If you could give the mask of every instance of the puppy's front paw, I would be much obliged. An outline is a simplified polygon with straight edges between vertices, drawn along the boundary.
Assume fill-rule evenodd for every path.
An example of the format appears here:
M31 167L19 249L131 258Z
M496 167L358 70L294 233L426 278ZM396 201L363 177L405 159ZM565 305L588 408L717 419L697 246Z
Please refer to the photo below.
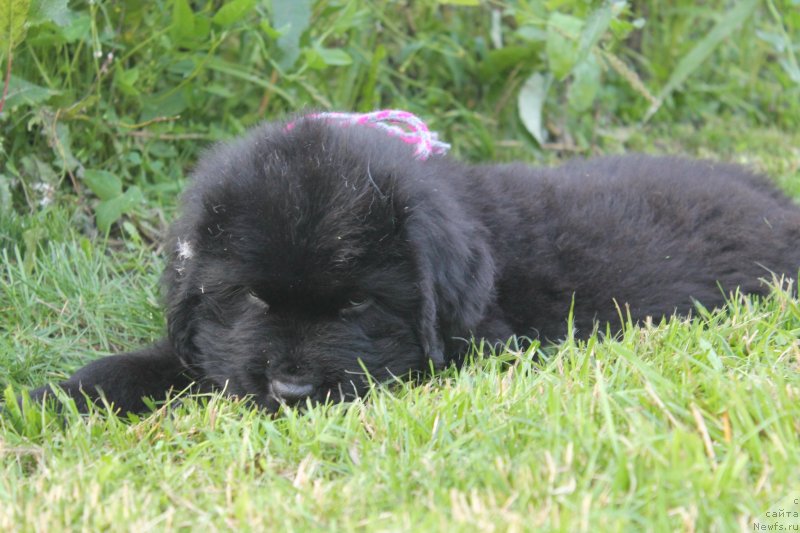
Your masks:
M70 399L74 401L76 406L80 412L85 412L87 404L86 398L80 390L70 386L66 382L59 385L59 392L57 393L50 384L30 390L17 396L12 400L6 398L5 412L10 413L15 406L17 414L23 414L25 410L34 409L38 410L44 405L52 409L56 412L61 413L65 406L64 402ZM16 404L12 407L12 402Z
M28 396L32 403L40 404L49 399L55 398L54 392L50 386L47 385L28 391ZM18 405L22 401L20 396L18 399Z

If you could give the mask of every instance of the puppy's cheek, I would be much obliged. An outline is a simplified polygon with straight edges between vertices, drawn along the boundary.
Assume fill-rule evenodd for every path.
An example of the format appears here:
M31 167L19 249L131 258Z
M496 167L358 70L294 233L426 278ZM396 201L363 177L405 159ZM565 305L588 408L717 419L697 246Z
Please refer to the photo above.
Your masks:
M375 380L382 381L396 377L404 377L413 372L425 371L427 362L423 349L419 342L412 326L400 317L386 314L366 321L363 328L363 341L361 355L355 355L353 363L356 370L360 370L359 357Z
M206 379L228 394L241 397L257 394L266 388L266 379L256 379L264 374L263 368L256 372L252 361L253 351L258 344L254 339L250 338L236 327L227 327L210 320L198 322L194 339L195 343L199 348L193 359Z

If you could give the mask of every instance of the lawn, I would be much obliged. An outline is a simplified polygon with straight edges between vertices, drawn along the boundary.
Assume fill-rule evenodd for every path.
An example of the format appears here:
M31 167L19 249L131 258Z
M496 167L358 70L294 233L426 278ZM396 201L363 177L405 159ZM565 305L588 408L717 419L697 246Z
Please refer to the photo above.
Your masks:
M193 161L208 143L234 136L258 121L306 107L341 109L406 108L425 118L453 147L454 156L471 161L518 159L548 165L573 156L640 151L736 161L765 172L800 202L800 12L796 1L664 2L388 3L367 0L274 2L77 2L34 0L0 5L0 65L12 73L0 120L0 385L7 401L27 387L61 379L91 359L151 342L165 330L158 285L163 254L159 244ZM476 345L469 365L440 373L422 384L385 384L355 403L284 410L273 418L222 396L179 399L144 417L116 417L101 409L88 416L7 405L0 419L0 531L357 530L755 531L800 531L800 301L776 281L772 295L762 300L732 295L729 307L647 324L626 324L617 336L601 331L589 339L494 353Z

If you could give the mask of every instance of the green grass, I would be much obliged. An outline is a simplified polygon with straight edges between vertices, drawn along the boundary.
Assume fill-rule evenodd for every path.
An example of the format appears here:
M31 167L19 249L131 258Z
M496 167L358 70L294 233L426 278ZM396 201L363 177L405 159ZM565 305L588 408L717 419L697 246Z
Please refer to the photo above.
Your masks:
M33 2L22 37L14 33L13 98L0 116L0 387L9 394L65 376L95 357L136 347L160 337L165 326L157 289L162 260L159 244L190 165L209 142L237 134L257 121L310 105L343 109L405 108L421 115L453 145L456 156L471 161L521 159L542 165L576 154L631 152L671 153L745 163L768 174L787 192L800 200L800 81L793 78L800 49L800 13L794 0L768 0L755 6L742 26L730 22L731 2L636 1L617 12L600 2L534 2L458 7L429 2L387 3L368 0L298 2L310 18L275 11L276 2L227 2L244 9L240 18L218 15L220 2ZM754 525L795 527L800 490L800 302L778 289L763 301L735 298L727 312L705 312L655 325L626 326L622 336L534 348L530 353L477 354L461 371L448 370L420 385L398 384L376 388L365 401L267 416L221 396L182 400L141 418L121 419L99 411L87 417L30 409L22 416L11 406L0 418L0 531L355 530L755 531ZM540 103L549 145L539 146L520 118L519 91L533 73L559 74ZM649 120L647 95L664 95L663 104ZM580 76L599 67L598 83L586 85ZM493 29L490 6L500 6L503 15ZM53 21L35 11L46 4L54 11ZM283 23L294 15L296 34ZM588 55L575 64L585 40Z
M85 419L71 414L63 427L46 412L26 421L8 417L2 421L2 475L0 479L0 527L15 529L173 529L205 527L228 529L440 529L670 530L684 529L729 531L753 523L798 488L800 396L800 307L795 300L780 291L764 302L740 301L728 313L628 330L618 341L566 343L544 354L543 364L532 363L531 352L479 358L462 372L449 371L421 386L403 385L374 391L366 401L343 406L316 407L301 415L291 410L274 419L220 397L184 404L127 422L97 414Z

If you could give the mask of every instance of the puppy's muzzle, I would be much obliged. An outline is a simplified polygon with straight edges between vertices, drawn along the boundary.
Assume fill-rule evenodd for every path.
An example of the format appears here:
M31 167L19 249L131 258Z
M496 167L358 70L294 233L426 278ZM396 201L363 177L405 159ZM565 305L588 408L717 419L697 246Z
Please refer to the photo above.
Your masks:
M280 401L288 403L296 403L312 395L314 391L314 386L306 383L296 383L274 379L271 382L271 390L273 396Z

